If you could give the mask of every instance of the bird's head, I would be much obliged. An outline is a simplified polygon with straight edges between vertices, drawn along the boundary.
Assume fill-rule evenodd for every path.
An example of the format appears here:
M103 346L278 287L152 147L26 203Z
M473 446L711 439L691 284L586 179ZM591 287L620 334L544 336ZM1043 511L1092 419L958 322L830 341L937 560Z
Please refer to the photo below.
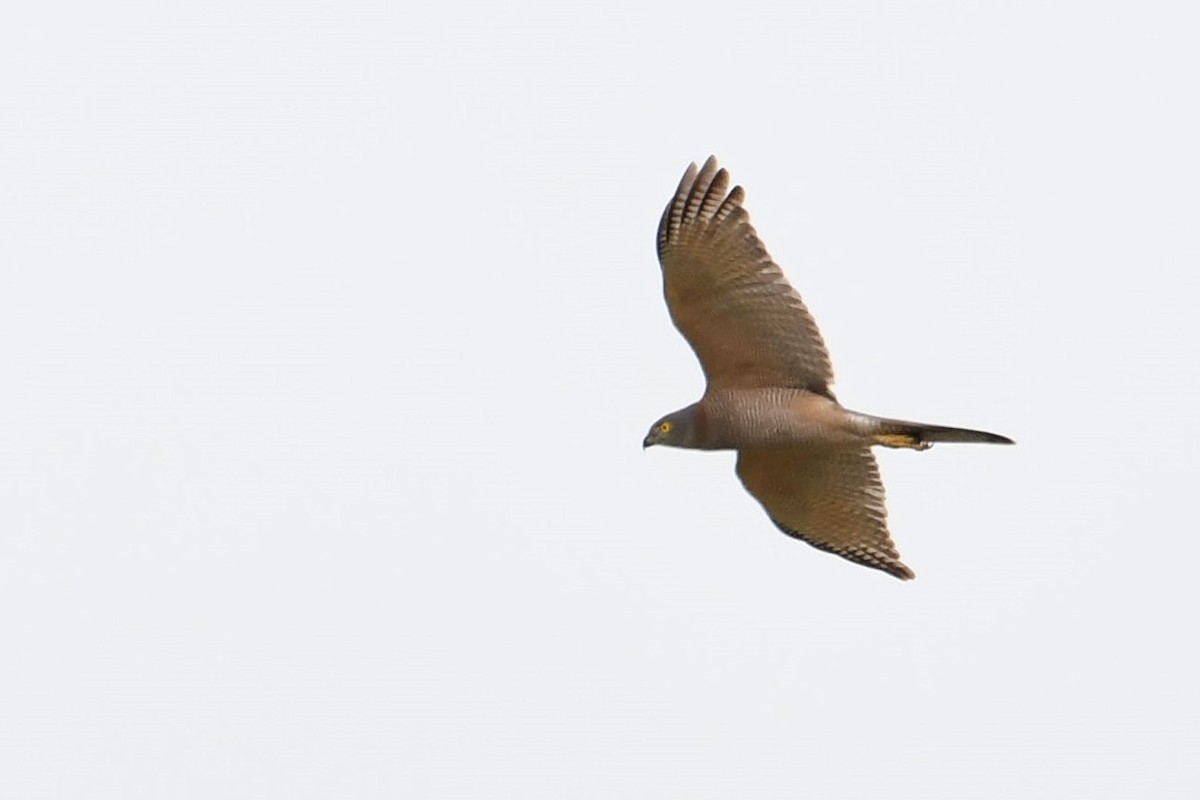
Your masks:
M687 447L692 444L693 424L692 407L665 416L653 424L643 441L643 448L658 445L681 447Z

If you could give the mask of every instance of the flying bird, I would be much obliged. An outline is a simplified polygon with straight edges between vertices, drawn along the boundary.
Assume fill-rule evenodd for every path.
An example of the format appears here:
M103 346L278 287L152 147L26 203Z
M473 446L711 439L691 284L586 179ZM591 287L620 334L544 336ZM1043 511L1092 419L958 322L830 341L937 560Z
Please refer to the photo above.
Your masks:
M888 531L884 491L872 446L924 450L939 442L1014 444L1009 438L992 433L876 417L843 408L831 390L833 375L830 357L814 319L758 237L743 203L745 195L741 185L729 189L729 174L710 156L701 169L691 163L662 216L656 239L666 301L672 321L693 348L708 382L701 400L657 420L646 436L642 446L662 445L701 450L737 450L736 472L746 490L759 501L772 521L786 534L849 560L907 580L915 575L902 561Z

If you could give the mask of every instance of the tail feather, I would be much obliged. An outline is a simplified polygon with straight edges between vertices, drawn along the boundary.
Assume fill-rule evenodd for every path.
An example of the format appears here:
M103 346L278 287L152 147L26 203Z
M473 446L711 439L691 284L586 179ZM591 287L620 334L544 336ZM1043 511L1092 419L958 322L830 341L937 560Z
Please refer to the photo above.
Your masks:
M875 443L888 447L924 450L939 442L959 443L1015 444L1013 440L997 434L968 429L940 426L897 420L873 418L873 436Z

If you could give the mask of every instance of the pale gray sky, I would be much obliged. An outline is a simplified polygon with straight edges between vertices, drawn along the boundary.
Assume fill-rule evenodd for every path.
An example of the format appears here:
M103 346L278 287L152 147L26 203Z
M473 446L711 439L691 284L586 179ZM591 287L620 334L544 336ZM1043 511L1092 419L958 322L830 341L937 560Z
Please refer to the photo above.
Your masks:
M1195 491L1200 190L1197 19L1188 4L1053 3L517 4L239 2L26 4L7 11L0 42L0 796L18 798L1066 798L1195 797L1200 790ZM841 400L862 411L1005 432L1020 446L880 453L895 539L919 578L908 585L821 553L778 533L732 475L733 455L640 449L648 424L699 395L702 374L663 308L653 244L658 216L687 163L715 152L731 170L763 238L817 317L833 354Z

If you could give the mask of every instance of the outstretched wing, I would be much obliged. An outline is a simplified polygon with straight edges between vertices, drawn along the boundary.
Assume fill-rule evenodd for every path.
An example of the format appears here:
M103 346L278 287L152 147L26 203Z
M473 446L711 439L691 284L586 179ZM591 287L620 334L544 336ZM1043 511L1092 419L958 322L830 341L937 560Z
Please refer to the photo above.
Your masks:
M658 252L664 276L664 293L672 320L698 356L710 386L746 388L784 386L828 394L833 377L830 359L815 321L759 239L742 204L745 193L739 185L728 191L729 175L711 156L699 171L693 163L683 177L675 195L663 214L658 231Z
M875 458L869 448L858 449L738 451L737 473L746 489L760 502L772 520L781 530L814 546L866 566L884 571L900 579L911 579L915 574L902 563L888 532L884 491Z

